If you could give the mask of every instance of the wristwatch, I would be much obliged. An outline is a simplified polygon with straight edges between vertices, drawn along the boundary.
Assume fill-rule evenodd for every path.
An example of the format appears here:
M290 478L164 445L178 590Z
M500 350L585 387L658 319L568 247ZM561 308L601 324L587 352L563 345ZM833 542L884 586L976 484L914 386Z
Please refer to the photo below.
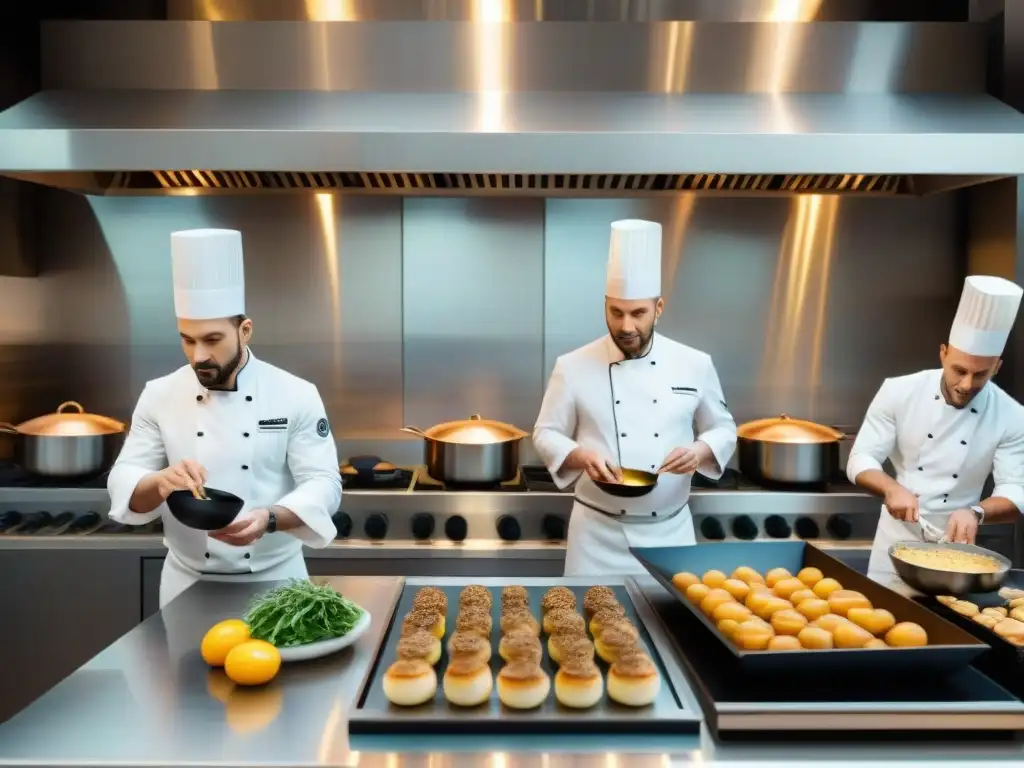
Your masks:
M266 533L274 533L277 529L277 520L276 515L273 509L268 509L268 520L267 522Z
M977 517L979 526L984 523L985 515L985 511L983 507L979 505L975 505L969 508L973 511Z

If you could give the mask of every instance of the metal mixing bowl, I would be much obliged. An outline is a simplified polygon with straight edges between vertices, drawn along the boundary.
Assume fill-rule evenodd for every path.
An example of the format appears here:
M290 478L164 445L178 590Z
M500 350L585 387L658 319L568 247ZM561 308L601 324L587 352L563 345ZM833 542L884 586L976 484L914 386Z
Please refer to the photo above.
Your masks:
M908 585L922 593L932 595L960 595L998 591L1006 578L1012 564L1009 559L996 552L974 545L951 543L937 543L913 541L905 541L892 544L887 552L899 577ZM990 573L967 573L932 569L909 563L895 556L895 552L901 548L932 550L957 550L987 556L997 561L1000 565L999 571Z

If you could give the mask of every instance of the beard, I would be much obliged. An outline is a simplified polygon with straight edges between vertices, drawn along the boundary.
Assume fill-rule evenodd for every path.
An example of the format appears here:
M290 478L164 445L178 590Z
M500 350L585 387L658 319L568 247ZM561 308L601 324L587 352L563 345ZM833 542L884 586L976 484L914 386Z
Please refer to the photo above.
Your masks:
M612 333L612 338L614 343L627 359L636 358L641 357L649 347L653 335L654 329L653 324L646 329L638 329L632 333L624 333L616 334Z
M244 354L244 348L239 337L235 355L223 365L218 364L212 361L205 361L192 366L197 378L201 384L208 389L224 389L231 378L240 367Z

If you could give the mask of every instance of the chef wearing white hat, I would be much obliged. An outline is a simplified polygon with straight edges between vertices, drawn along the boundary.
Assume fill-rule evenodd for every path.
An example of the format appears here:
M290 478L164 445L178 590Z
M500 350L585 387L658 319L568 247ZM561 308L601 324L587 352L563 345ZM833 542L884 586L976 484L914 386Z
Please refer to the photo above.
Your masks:
M991 381L1000 368L1002 353L1021 303L1022 289L1006 279L989 276L968 276L947 343L940 346L939 359L943 367L885 380L871 404L847 462L848 479L885 499L870 558L868 576L885 584L897 580L887 549L896 541L932 539L928 531L943 532L949 541L973 543L980 523L1005 522L1017 517L1024 501L1024 408ZM994 476L994 490L989 498L981 500L982 489L990 473ZM881 464L888 458L896 471L895 480L883 471Z
M253 323L246 316L241 232L204 228L171 234L174 303L179 333L188 364L170 374L147 383L136 406L129 434L109 477L110 519L129 525L142 525L162 517L168 554L163 568L160 592L161 608L197 580L271 580L306 577L302 546L325 547L337 533L331 517L340 508L341 488L336 447L317 387L256 358L248 347ZM246 501L242 511L230 526L211 534L181 525L166 509L165 500L172 491L207 486L233 493Z
M575 502L569 524L565 575L637 574L643 570L628 547L695 544L694 528L688 506L691 476L696 471L718 479L736 447L736 429L710 356L653 331L665 304L661 296L661 225L647 221L623 220L612 223L605 304L608 335L556 359L533 434L534 444L560 489L576 482ZM660 473L657 485L649 494L631 499L606 494L593 481L618 479L620 467Z

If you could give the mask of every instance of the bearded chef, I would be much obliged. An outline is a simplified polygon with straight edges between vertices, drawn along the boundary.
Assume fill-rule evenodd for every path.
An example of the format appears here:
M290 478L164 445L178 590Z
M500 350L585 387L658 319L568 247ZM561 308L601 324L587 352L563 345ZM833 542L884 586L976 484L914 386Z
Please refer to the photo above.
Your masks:
M736 425L728 409L711 356L655 333L654 328L665 304L661 297L662 231L660 224L638 220L625 220L612 223L605 298L607 335L556 359L532 437L535 446L560 489L577 481L568 534L565 575L631 574L643 571L629 547L688 545L696 543L688 502L691 476L696 471L716 480L735 451ZM616 481L621 467L659 472L658 485L648 494L631 500L604 493L593 481Z
M886 379L871 403L848 460L847 473L851 481L885 499L870 557L868 577L885 584L897 581L887 550L896 541L923 540L921 519L943 531L951 542L973 543L980 524L1013 521L1024 503L1024 408L991 381L1001 366L1001 355L1021 303L1022 289L1008 280L990 276L968 276L947 342L938 350L942 368ZM982 488L990 473L995 477L991 497L981 500ZM881 465L888 457L896 472L895 480L884 472Z
M242 233L230 230L200 229L172 233L171 243L174 301L179 333L188 364L170 374L147 383L137 403L127 440L109 476L110 518L123 524L144 525L162 516L168 554L163 567L160 591L161 608L198 580L261 581L307 577L302 545L320 548L331 542L337 532L331 518L340 506L341 490L337 450L317 387L256 358L248 347L254 324L245 315ZM233 493L246 501L238 516L227 528L211 533L186 527L165 511L169 493L208 486Z

